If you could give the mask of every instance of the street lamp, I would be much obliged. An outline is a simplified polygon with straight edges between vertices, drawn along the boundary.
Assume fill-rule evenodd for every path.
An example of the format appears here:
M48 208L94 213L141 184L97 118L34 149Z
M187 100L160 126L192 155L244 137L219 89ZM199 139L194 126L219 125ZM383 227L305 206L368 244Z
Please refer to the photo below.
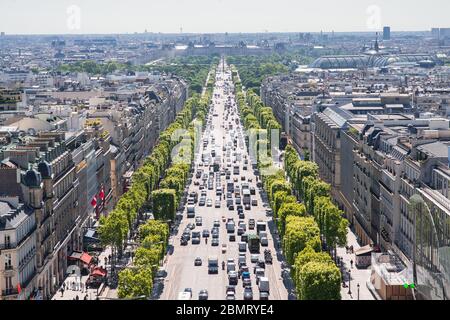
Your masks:
M352 294L351 289L351 271L352 270L348 269L349 283L349 287L348 294L350 295Z
M359 295L360 285L358 282L357 287L357 300L359 300Z

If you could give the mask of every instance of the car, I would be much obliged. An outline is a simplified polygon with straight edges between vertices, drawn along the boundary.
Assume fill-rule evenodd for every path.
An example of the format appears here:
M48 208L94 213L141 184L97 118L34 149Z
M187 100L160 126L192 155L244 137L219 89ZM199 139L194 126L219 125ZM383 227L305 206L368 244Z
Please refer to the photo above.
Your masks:
M202 217L199 216L195 218L195 222L196 226L202 226Z
M232 270L228 272L228 276L229 284L230 286L237 285L238 283L238 273L236 271Z
M194 205L195 203L195 199L190 197L189 197L187 201L187 204L190 205Z
M250 210L251 209L251 205L248 203L247 202L244 206L245 210Z
M252 207L253 206L257 206L258 204L258 203L257 199L252 199L251 202Z
M219 239L215 238L213 238L211 242L211 246L219 246Z
M218 220L214 220L213 226L218 228L219 226L220 228L220 221Z
M200 291L199 294L199 300L208 300L208 291L205 289L204 289Z
M196 257L194 261L194 265L196 266L200 266L202 265L202 261L200 257Z
M265 276L265 269L261 268L256 268L255 270L256 282L257 286L259 283L260 278Z
M221 249L222 253L226 253L227 249L227 245L224 243L223 242Z
M234 234L230 234L229 237L229 241L231 242L235 242L236 240L236 236Z
M180 245L184 246L188 244L188 240L184 237L183 236L180 240Z
M182 235L182 238L187 239L185 240L189 241L191 237L190 230L185 230Z
M251 263L257 263L259 259L259 255L257 254L251 254L250 259Z
M202 235L204 238L208 238L210 235L210 234L209 230L205 229L202 231Z
M247 272L249 275L249 267L245 264L245 260L242 265L240 262L239 276L240 276L245 272Z
M235 295L235 293L233 292L227 292L225 300L231 300L229 301L233 300L236 300Z
M252 230L255 228L255 220L253 219L249 219L249 229Z
M238 227L237 231L237 235L240 236L243 234L244 234L245 231L244 230L242 227Z
M266 237L262 237L261 236L260 241L261 246L268 246L268 238Z
M195 216L195 207L191 205L187 206L187 217L190 218L194 218Z
M212 207L212 200L211 199L207 199L207 203L206 201L207 207Z
M192 288L185 288L184 291L185 292L189 293L192 299Z
M221 206L221 201L220 200L216 200L215 203L215 208L220 208Z
M251 279L249 278L243 278L242 284L243 282L243 288L249 287L250 286L251 288Z
M245 219L245 215L244 212L240 212L238 215L239 219Z
M229 210L234 210L234 206L232 202L228 207Z
M243 299L246 300L253 300L253 293L251 287L245 287L243 295Z
M187 226L187 228L191 230L195 229L195 224L191 223L190 222Z
M198 237L193 237L191 241L192 244L200 244L200 238Z
M269 300L269 293L264 291L262 293L261 291L259 295L260 299L261 300Z

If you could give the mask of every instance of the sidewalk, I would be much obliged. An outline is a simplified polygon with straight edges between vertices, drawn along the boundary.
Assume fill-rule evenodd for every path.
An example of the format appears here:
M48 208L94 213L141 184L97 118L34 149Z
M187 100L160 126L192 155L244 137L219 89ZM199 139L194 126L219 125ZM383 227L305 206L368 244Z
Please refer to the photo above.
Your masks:
M370 277L371 270L369 266L367 269L359 269L355 267L355 253L346 253L346 247L337 247L337 253L338 257L343 257L344 267L341 267L342 275L346 285L345 289L342 285L341 286L341 292L342 300L358 300L358 290L357 286L359 283L359 300L375 300L372 294L368 288L366 284ZM356 251L360 246L357 241L355 235L352 230L348 228L347 239L347 246L353 246L353 251ZM349 286L348 288L349 280L349 275L348 270L350 270L350 275L351 279L350 286L351 293L349 295ZM353 260L353 269L351 266L350 260Z
M101 285L98 289L90 288L86 288L86 282L89 276L87 275L81 276L81 278L74 274L69 274L63 282L65 285L65 289L63 295L60 289L64 287L62 283L59 290L54 295L51 300L76 300L77 295L79 300L97 300L97 294L100 300L107 298L112 299L117 298L117 290L109 288L106 284ZM98 257L98 262L97 266L106 268L108 271L108 275L111 271L111 266L109 262L105 263L105 256L107 260L112 251L111 247L107 246L105 250L100 253ZM117 266L122 265L120 260L117 264Z

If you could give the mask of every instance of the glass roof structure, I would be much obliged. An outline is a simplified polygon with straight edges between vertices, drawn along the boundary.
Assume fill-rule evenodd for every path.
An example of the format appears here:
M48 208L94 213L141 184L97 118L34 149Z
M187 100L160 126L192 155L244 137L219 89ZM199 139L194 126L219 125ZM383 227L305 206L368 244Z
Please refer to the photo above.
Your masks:
M430 55L424 54L411 54L389 55L368 55L362 54L360 55L351 55L329 56L324 56L315 60L309 67L313 68L328 69L354 69L378 67L384 67L396 63L405 63L403 62L416 63L427 60L436 62L436 58Z

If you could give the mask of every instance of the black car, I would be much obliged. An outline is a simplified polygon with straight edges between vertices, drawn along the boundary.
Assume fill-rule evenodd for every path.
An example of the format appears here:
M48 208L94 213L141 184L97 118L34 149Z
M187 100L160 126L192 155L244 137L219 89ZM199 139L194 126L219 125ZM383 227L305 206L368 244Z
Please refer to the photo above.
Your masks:
M202 261L200 257L197 257L194 261L194 265L196 266L200 266L202 265Z
M188 241L190 240L191 236L190 237L190 232L185 232L187 231L183 232L182 237L183 238L184 238Z
M210 235L210 234L209 230L205 229L204 229L202 233L202 235L204 238L208 238Z
M236 236L234 234L230 234L229 237L229 241L231 242L235 242L236 240Z
M200 238L198 237L193 237L191 242L193 243L191 244L200 244Z
M188 244L188 240L184 237L182 237L180 241L180 245L184 246Z
M201 290L199 293L199 300L208 300L208 291L204 289L205 290Z
M253 293L251 287L247 287L244 289L244 293L243 296L244 300L253 300Z
M191 223L190 222L187 226L187 228L191 229L191 230L195 229L195 224Z

